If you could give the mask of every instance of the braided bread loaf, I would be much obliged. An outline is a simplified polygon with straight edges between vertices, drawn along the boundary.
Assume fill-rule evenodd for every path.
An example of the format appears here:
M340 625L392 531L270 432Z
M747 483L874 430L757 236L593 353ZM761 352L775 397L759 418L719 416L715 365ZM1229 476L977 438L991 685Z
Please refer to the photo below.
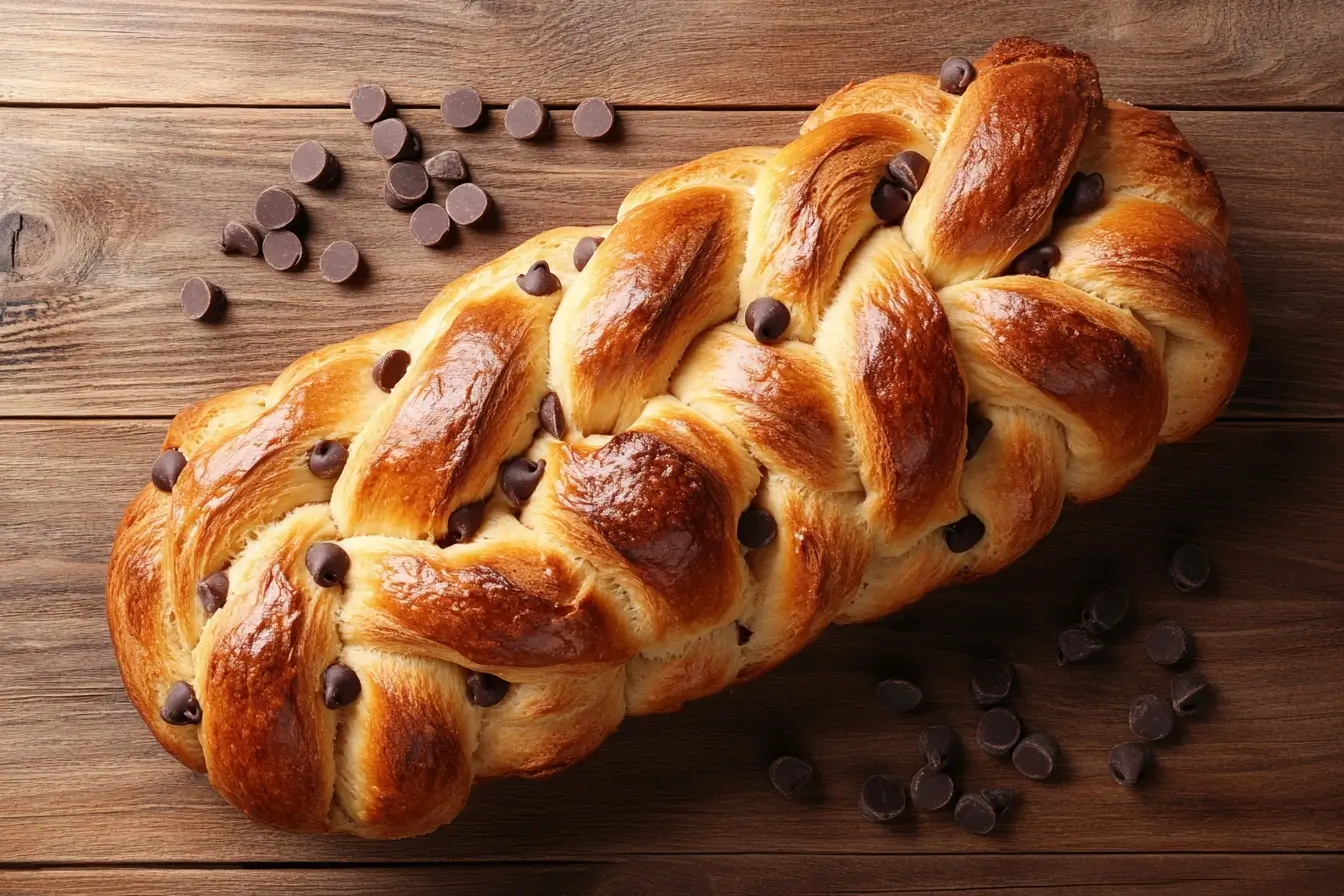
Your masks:
M652 177L628 194L614 226L550 230L447 286L418 318L299 358L271 384L232 392L187 408L172 422L150 483L127 508L110 560L107 615L128 693L162 745L253 818L288 829L394 837L429 831L455 817L477 777L546 775L586 757L627 715L666 711L769 669L807 644L829 623L874 620L939 586L1000 570L1050 530L1066 497L1085 502L1116 492L1144 466L1157 442L1184 439L1213 419L1232 393L1247 349L1248 328L1237 266L1226 249L1227 215L1216 181L1166 116L1104 99L1087 57L1025 38L999 41L976 64L950 59L940 78L903 74L846 87L819 107L787 147L726 150Z

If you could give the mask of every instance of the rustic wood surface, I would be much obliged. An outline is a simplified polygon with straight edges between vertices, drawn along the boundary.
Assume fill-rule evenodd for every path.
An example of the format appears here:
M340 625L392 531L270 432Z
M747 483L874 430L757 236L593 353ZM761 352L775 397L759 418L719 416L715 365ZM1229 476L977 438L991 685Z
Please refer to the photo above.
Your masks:
M0 0L0 893L862 893L1339 893L1344 864L1344 466L1344 190L1344 21L1334 0L1138 0L1122 4L1000 0L968 5L922 0L538 3L515 0L203 3L198 0ZM933 596L887 624L835 629L769 677L666 716L631 720L589 762L547 781L486 783L457 822L429 837L390 843L291 836L251 824L157 747L123 695L101 607L110 537L126 500L142 485L168 417L187 402L242 383L268 380L299 352L415 313L442 283L546 226L609 221L623 193L646 173L728 145L789 140L806 109L846 80L897 70L934 70L946 54L978 54L993 38L1016 32L1064 42L1095 56L1109 95L1174 109L1173 116L1217 172L1233 211L1233 248L1242 264L1255 332L1245 378L1225 417L1189 444L1167 447L1124 495L1068 511L1044 543L997 579ZM979 656L1010 658L1023 679L1013 702L1027 724L1060 740L1060 780L1038 785L970 746L964 786L1016 785L1023 801L1007 827L986 839L963 834L945 813L879 828L859 817L856 793L869 773L913 774L917 730L943 721L974 737L966 679ZM343 105L352 84L383 81L432 150L455 146L502 209L496 230L467 233L445 252L420 249L380 196L383 165ZM341 157L346 179L330 193L297 188L311 212L310 252L350 237L371 263L364 289L330 287L310 268L290 276L213 250L221 223L247 214L258 190L288 180L288 152L315 136ZM1161 747L1148 785L1128 792L1108 779L1105 753L1127 735L1127 706L1139 693L1165 693L1171 676L1143 656L1143 635L1165 617L1196 631L1198 667L1217 685L1217 704ZM482 132L451 133L431 106L454 83L473 83L495 107L525 92L559 107L597 93L624 105L622 140L596 146L574 138L562 109L553 141L522 145L503 135L499 112ZM1054 635L1097 582L1130 586L1139 608L1099 663L1072 670L1054 665ZM1179 596L1164 579L1164 561L1177 538L1197 538L1215 558L1217 581L1198 596ZM785 748L814 759L821 779L810 799L791 803L768 788L764 764ZM181 280L199 273L229 291L230 313L213 327L184 322L176 305ZM923 712L895 718L874 703L873 684L893 672L916 676L930 698Z

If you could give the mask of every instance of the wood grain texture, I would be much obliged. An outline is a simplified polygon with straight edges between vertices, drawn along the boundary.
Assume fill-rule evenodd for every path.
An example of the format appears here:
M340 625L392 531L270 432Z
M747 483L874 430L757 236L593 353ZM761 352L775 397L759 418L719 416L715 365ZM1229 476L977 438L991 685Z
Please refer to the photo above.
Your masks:
M0 271L0 415L172 415L184 404L235 386L270 379L299 353L416 314L442 284L545 227L608 222L628 188L653 171L729 146L787 141L802 117L795 112L624 112L625 139L615 144L591 144L574 136L560 112L554 142L524 145L505 136L497 121L485 133L452 134L432 110L407 113L433 152L453 145L464 152L474 176L499 201L501 229L466 233L447 251L426 250L410 240L407 215L389 210L380 196L386 166L369 149L367 130L343 110L0 110L0 219L0 261L12 258L11 271ZM1344 340L1344 198L1336 179L1344 164L1344 113L1185 113L1175 118L1218 173L1233 211L1233 247L1243 267L1254 332L1249 364L1230 415L1333 417L1344 415L1344 380L1337 375L1339 346ZM215 251L220 226L232 217L246 217L259 190L288 180L288 154L308 136L322 140L342 161L346 177L336 191L300 190L313 223L307 245L314 255L335 238L353 239L370 263L370 282L359 290L322 283L313 262L299 274L279 274L255 259L228 258ZM180 285L190 275L203 275L224 287L232 304L222 324L204 325L185 321L177 304Z
M528 92L549 103L573 103L594 94L625 104L768 106L813 104L849 78L862 79L894 70L933 71L950 55L978 56L997 37L1023 33L1092 54L1109 93L1143 103L1239 105L1344 105L1344 29L1334 0L1258 3L1253 0L1146 0L1104 4L1087 0L988 0L970 6L914 0L852 0L840 4L803 0L645 0L538 3L527 0L346 0L324 4L318 16L310 4L264 0L243 5L192 0L0 0L7 57L0 83L0 101L35 103L126 103L343 104L352 85L383 80L401 102L437 104L443 88L472 83L494 104Z
M814 646L761 680L697 703L678 714L630 720L591 760L550 780L493 782L480 786L458 821L423 839L385 843L286 835L251 823L158 748L124 697L105 629L102 594L110 535L125 502L144 480L164 424L139 421L10 421L0 425L5 524L0 530L0 862L310 862L591 859L643 853L968 853L1166 851L1337 850L1344 841L1344 718L1337 709L1344 678L1344 601L1339 601L1340 545L1344 540L1344 425L1220 422L1189 444L1163 449L1138 483L1116 498L1068 511L1055 532L1021 562L981 585L935 594L885 625L830 629ZM970 741L978 715L968 699L967 682L976 658L993 654L1015 662L1022 684L1012 701L1029 728L1054 733L1063 751L1059 781L1033 784L968 743L965 788L1012 784L1021 794L1021 807L1003 831L982 839L962 833L947 814L922 815L887 829L862 820L855 801L864 778L883 771L908 779L918 767L913 744L920 727L946 721ZM1197 666L1216 684L1219 700L1209 715L1183 723L1175 742L1160 745L1153 778L1133 792L1113 784L1104 766L1108 749L1128 737L1127 707L1139 693L1166 693L1171 675L1144 658L1143 639L1156 620L1176 618L1196 632ZM1094 665L1063 670L1055 665L1055 631L1074 619L1089 588L1100 581L1121 583L1135 592L1139 612ZM1176 536L1199 539L1215 559L1218 579L1198 596L1179 596L1164 579L1165 559ZM765 764L781 751L796 751L816 762L820 784L804 802L789 801L768 787ZM894 672L913 676L924 686L929 706L913 716L893 717L873 700L875 682Z

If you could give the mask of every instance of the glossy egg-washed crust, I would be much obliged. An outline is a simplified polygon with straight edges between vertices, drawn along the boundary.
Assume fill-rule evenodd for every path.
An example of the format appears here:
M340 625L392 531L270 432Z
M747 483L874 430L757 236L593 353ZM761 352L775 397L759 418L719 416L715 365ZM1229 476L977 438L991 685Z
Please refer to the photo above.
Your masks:
M111 553L108 622L130 697L164 747L252 817L283 828L389 838L426 832L454 818L477 777L548 774L584 758L628 715L668 710L778 665L831 623L867 621L901 608L931 589L999 570L1052 528L1064 499L1091 500L1116 492L1143 467L1157 443L1186 438L1213 419L1231 395L1247 350L1248 328L1238 270L1226 247L1227 213L1213 176L1165 115L1105 100L1087 57L1023 38L990 47L963 97L940 91L934 78L904 74L846 87L820 106L788 147L726 150L654 176L630 192L614 226L548 231L446 287L417 319L305 355L269 386L235 391L183 410L163 441L189 460L170 495L148 484L128 507ZM911 149L932 162L901 226L883 226L869 203L887 160ZM519 509L497 487L500 464L520 454L546 463L539 487ZM786 304L791 321L782 341L763 345L743 326L746 305L766 295ZM1104 201L1089 213L1056 221L1055 210L1074 172L1103 174ZM351 560L344 582L324 589L305 569L305 552L316 541L338 541ZM338 660L359 675L359 699L334 711L322 702L322 671ZM202 707L200 725L168 725L159 714L170 687L190 682ZM779 531L766 547L748 551L737 539L737 520L750 505L770 511ZM1047 277L1004 275L1017 254L1047 237L1062 255ZM335 481L313 475L307 457L319 439L347 444L349 460ZM486 500L485 525L467 541L441 548L453 510ZM391 348L410 352L410 370L388 394L374 384L372 364ZM510 682L505 699L484 709L468 702L466 679L475 670ZM514 278L545 260L563 287L542 298L522 292ZM207 619L195 584L221 569L229 574L227 603ZM943 528L971 513L986 533L968 552L951 552ZM540 430L538 407L547 392L556 392L569 426L562 440ZM986 441L966 460L968 410L993 423ZM572 263L574 244L587 235L605 239L582 273Z

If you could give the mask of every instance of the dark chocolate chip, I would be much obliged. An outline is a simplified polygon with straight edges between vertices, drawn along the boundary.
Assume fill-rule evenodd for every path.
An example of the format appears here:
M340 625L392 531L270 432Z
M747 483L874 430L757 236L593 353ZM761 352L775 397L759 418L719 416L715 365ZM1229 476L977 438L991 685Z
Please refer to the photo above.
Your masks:
M219 571L198 582L196 589L197 596L207 616L211 616L226 604L229 582L227 572Z
M1164 620L1155 625L1147 637L1145 646L1148 656L1157 664L1167 666L1178 664L1185 659L1193 643L1193 635L1174 620Z
M447 532L437 543L439 547L445 547L469 540L480 528L484 519L486 502L482 500L461 506L450 513L448 519Z
M299 145L291 156L290 168L292 177L299 183L319 188L331 187L339 180L340 168L338 160L317 140L308 140Z
M505 130L510 136L520 140L531 140L538 136L547 125L549 116L544 106L533 98L523 96L510 103L505 112Z
M350 562L348 554L335 542L319 542L310 546L305 556L305 565L316 583L322 587L331 587L342 584L349 569Z
M1005 700L1011 691L1015 680L1015 669L1009 662L996 659L989 659L977 664L973 674L971 684L972 700L978 706L987 707L997 705Z
M1170 735L1175 723L1174 711L1170 703L1155 695L1149 694L1137 698L1132 705L1129 714L1129 722L1131 730L1135 735L1146 740L1161 740Z
M1070 626L1059 633L1057 641L1058 646L1057 661L1060 666L1085 662L1103 649L1104 643L1095 635L1082 626Z
M447 197L446 208L455 223L463 226L474 225L485 219L490 210L491 200L485 190L473 183L463 183L453 188Z
M996 707L983 714L977 726L977 742L984 751L996 756L1004 756L1011 752L1021 738L1022 730L1020 719L1007 707Z
M384 354L376 361L372 370L373 379L378 388L385 392L391 392L404 376L411 361L409 353L401 349L393 349Z
M746 326L759 342L768 344L779 340L787 329L791 319L790 310L781 302L771 297L763 297L753 300L747 307L744 318Z
M466 682L467 699L472 705L483 708L493 706L500 702L508 693L510 686L509 682L490 673L478 672L472 672L467 675Z
M329 283L337 284L349 282L358 273L361 263L360 252L350 241L339 240L330 244L320 258L319 267L322 278Z
M1106 587L1092 593L1082 613L1082 624L1089 631L1098 635L1115 629L1129 614L1131 603L1130 595L1127 590L1117 587Z
M286 230L275 230L267 233L263 240L263 255L267 264L277 271L293 271L305 261L305 250L301 239L297 234Z
M1030 247L1015 258L1010 267L1010 274L1048 277L1051 269L1060 261L1061 254L1057 246L1051 243L1043 242Z
M970 514L944 527L944 539L949 550L954 553L963 553L970 550L978 544L985 534L985 527L982 521L974 514Z
M226 302L223 292L214 284L200 277L192 277L184 283L180 296L181 307L184 314L189 320L208 321L217 319L223 312Z
M962 57L951 57L942 64L939 74L939 87L945 92L955 95L963 94L976 77L976 72L972 62Z
M543 398L539 410L539 418L543 429L555 439L564 439L566 432L566 422L562 406L557 394L549 391Z
M1062 217L1075 217L1090 213L1102 205L1104 191L1104 179L1101 173L1084 174L1076 171L1061 198L1056 214Z
M968 461L978 453L993 426L992 420L982 414L976 405L972 405L968 408L967 423L967 433L965 459Z
M894 712L903 713L914 710L922 703L923 697L921 689L912 682L902 679L893 678L881 681L877 686L877 699L880 704Z
M738 646L744 646L749 642L753 634L752 630L748 628L739 622L735 623L736 628L737 642Z
M1207 553L1200 547L1191 542L1180 546L1171 559L1168 569L1174 587L1181 592L1189 593L1202 588L1207 582L1211 573L1211 566Z
M1012 761L1015 768L1023 775L1034 780L1044 780L1052 775L1058 756L1058 748L1052 738L1042 733L1032 733L1023 738L1012 752Z
M395 210L402 211L413 209L425 201L430 191L430 182L424 167L417 162L409 161L400 161L390 167L386 176L384 188L384 198L388 205Z
M444 121L450 126L457 129L466 129L476 126L480 121L484 111L484 105L477 91L469 86L458 86L444 93L441 102L441 110Z
M904 187L884 178L877 183L872 194L870 202L873 212L884 224L893 225L900 224L908 211L913 198L911 192Z
M813 771L812 766L803 759L792 756L783 756L774 760L769 766L769 776L772 784L780 793L790 797L798 796L810 781Z
M333 479L339 477L348 459L348 450L343 444L337 441L324 439L317 442L310 451L308 459L308 465L311 473L320 479Z
M937 811L943 809L951 802L955 789L953 779L948 775L931 767L925 767L916 772L911 782L910 793L913 804L918 809L924 811Z
M573 129L577 135L589 140L598 140L607 136L613 129L615 122L615 112L610 103L603 98L593 97L584 100L577 106L572 118Z
M929 160L921 154L912 150L908 150L900 153L887 164L887 177L898 186L903 188L912 195L918 192L929 170Z
M519 507L530 498L542 480L546 466L545 460L531 460L525 457L520 456L509 459L502 465L499 480L501 491L512 506Z
M1111 749L1108 758L1108 768L1115 781L1123 786L1132 787L1136 785L1151 762L1152 752L1146 745L1136 742L1130 742L1117 745Z
M160 454L151 468L151 481L156 488L164 493L171 493L178 478L188 462L182 452L176 449L170 449Z
M261 228L271 231L287 229L296 225L302 215L302 205L295 194L286 188L274 186L263 191L258 197L254 205L254 218Z
M371 140L375 153L386 161L393 162L410 159L418 155L421 149L420 139L417 133L398 118L386 118L372 125Z
M1173 679L1171 687L1172 706L1177 715L1188 716L1196 714L1207 704L1209 696L1209 684L1201 674L1191 671L1179 674Z
M603 238L599 237L585 236L576 243L573 253L573 263L577 271L583 271L591 259L599 245L603 242Z
M917 739L917 751L931 770L939 771L955 766L960 756L961 750L960 741L954 730L947 726L932 726L921 731Z
M516 283L523 292L533 296L545 296L560 290L562 285L559 279L550 269L547 261L537 261L523 274L517 276Z
M1016 792L1011 788L990 788L981 790L981 794L994 810L999 817L1007 815L1015 805L1016 799Z
M860 806L863 816L870 821L877 823L888 823L898 818L906 808L906 795L901 783L892 775L873 775L866 780L861 791Z
M167 724L179 726L200 724L202 716L201 709L194 690L190 684L179 680L170 689L161 708L160 716Z
M435 155L425 162L424 167L427 174L434 179L455 182L465 181L468 177L467 169L461 153L455 150L449 149Z
M440 247L446 243L452 232L452 220L445 207L435 203L429 202L421 205L413 212L410 221L410 228L413 238L421 245L428 248Z
M777 524L772 514L763 508L749 507L740 515L737 526L737 538L744 547L752 550L765 548L774 541L777 534Z
M362 688L360 680L355 671L346 665L336 662L328 666L324 671L322 677L323 700L326 708L334 710L353 703L360 695Z
M255 226L249 223L241 221L230 221L223 228L220 240L220 248L223 253L242 255L249 257L257 257L261 252L261 234Z
M981 794L964 794L958 801L954 810L954 818L957 824L969 832L978 835L988 835L994 828L998 819L998 814L988 800Z
M358 121L370 125L392 114L393 106L387 93L381 86L369 84L357 87L352 93L350 99L350 107L353 115Z

